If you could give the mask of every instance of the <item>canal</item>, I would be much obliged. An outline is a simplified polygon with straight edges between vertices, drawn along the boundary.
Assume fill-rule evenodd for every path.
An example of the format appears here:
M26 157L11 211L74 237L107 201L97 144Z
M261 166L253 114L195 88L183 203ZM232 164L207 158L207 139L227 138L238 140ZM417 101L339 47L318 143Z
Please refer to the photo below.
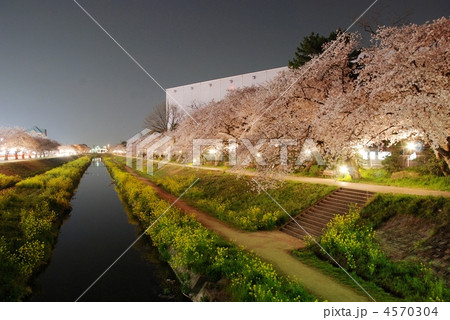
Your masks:
M101 159L97 157L92 163L81 180L77 191L71 203L73 208L70 214L61 227L55 249L48 265L33 283L33 293L30 298L31 301L75 301L120 255L143 231L131 220L117 194L111 179ZM156 248L151 245L149 238L144 236L82 297L79 301L186 301L187 299L182 295L180 285L173 271L167 263L159 260L159 254Z

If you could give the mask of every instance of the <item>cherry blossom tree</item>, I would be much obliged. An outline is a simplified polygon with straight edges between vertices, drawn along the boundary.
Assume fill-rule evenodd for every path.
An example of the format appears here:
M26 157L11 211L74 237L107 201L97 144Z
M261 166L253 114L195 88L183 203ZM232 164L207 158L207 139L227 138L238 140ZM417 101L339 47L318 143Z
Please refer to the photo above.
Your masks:
M444 18L420 26L412 24L404 27L381 27L372 38L373 46L362 49L359 69L353 90L342 94L334 94L321 106L313 125L315 138L324 140L326 154L332 159L340 157L349 158L355 153L358 147L380 145L386 142L393 144L404 139L420 139L431 145L437 154L449 164L449 136L450 130L449 121L450 111L448 78L450 74L448 59L449 47L450 24L448 19Z
M262 86L231 90L223 100L211 103L192 112L193 119L185 117L174 132L174 149L179 152L179 160L192 161L192 140L197 139L210 139L214 138L238 140L247 139L254 145L262 139L270 140L299 139L298 146L289 146L289 159L294 158L294 153L298 154L306 138L312 138L330 164L343 161L354 167L353 176L358 178L357 161L358 148L389 143L393 144L404 139L421 139L435 150L437 156L442 157L449 164L449 126L450 106L448 78L450 74L448 59L450 27L448 18L442 18L431 23L398 27L382 27L372 36L372 46L360 49L360 36L354 33L339 35L336 41L325 44L323 54L313 58L299 69L288 71ZM265 143L258 150L265 159L269 169L293 169L293 160L288 166L279 164L279 156L284 149L278 144ZM241 158L248 157L249 149L240 142L236 151Z
M29 134L26 130L19 128L0 128L0 149L4 152L5 156L5 160L8 160L8 155L12 153L14 154L16 159L18 159L18 155L21 151L22 154L36 152L38 154L43 155L47 152L56 149L59 145L59 143L50 139L41 137L34 137Z

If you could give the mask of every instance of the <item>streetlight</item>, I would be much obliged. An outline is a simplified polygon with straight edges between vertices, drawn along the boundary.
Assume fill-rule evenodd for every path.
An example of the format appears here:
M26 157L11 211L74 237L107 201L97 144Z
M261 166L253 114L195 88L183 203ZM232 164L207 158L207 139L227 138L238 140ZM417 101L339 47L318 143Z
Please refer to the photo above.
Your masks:
M344 175L347 175L349 172L347 166L344 165L339 168L339 172Z
M410 152L411 154L407 156L407 167L411 166L410 165L410 157L412 154L412 152L416 150L416 144L413 140L412 142L408 142L406 148L407 146L407 148Z
M411 151L415 151L416 149L416 143L414 142L408 142L407 145L407 149Z

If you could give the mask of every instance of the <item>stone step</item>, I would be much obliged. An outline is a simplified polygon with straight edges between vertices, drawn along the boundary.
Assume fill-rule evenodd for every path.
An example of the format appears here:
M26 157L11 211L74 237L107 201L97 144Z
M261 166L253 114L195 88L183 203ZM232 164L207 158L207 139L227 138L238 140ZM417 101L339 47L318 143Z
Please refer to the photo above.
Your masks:
M307 235L307 233L308 233L312 235L320 235L322 231L320 228L314 228L310 226L305 223L299 222L299 224L304 228L302 228L298 225L292 221L292 223L285 226L284 228L301 235Z
M320 212L321 213L329 215L333 217L337 214L341 214L346 212L349 210L347 209L338 209L329 207L322 205L318 205L310 209L313 210L315 210Z
M322 200L318 205L318 207L320 207L324 209L331 209L334 211L339 210L337 211L341 211L343 210L344 212L348 210L349 204L350 203L340 203L334 202L331 200Z
M329 216L325 217L319 214L310 211L306 211L302 216L303 217L316 220L317 221L326 224L330 220L334 217L333 216Z
M306 230L311 233L311 232L315 231L320 234L323 230L324 225L318 225L309 221L303 220L305 219L300 219L298 222L300 226L301 226ZM301 229L301 228L297 226L297 227Z
M297 220L301 225L301 222L306 222L312 225L314 225L320 228L320 230L327 224L329 220L328 221L318 220L317 217L316 217L309 215L303 215Z
M321 235L329 222L331 220L338 214L344 214L349 212L349 206L354 205L358 207L363 207L376 193L353 189L341 188L329 194L329 195L295 217L295 221L290 220L279 229L279 230L297 238L303 239L308 233L313 237L317 237Z
M348 200L339 199L341 198L329 197L331 198L323 199L321 202L325 204L331 204L335 206L341 206L347 208L353 202L347 199Z
M362 203L366 203L367 201L367 200L366 196L356 196L338 193L336 193L331 195L326 199L335 199L347 202L353 202Z
M363 196L367 199L368 197L369 199L375 195L375 194L376 193L362 190L349 189L345 188L342 188L337 191L341 194L344 194L356 196Z
M309 212L316 215L320 216L324 218L328 218L329 219L334 217L336 213L334 212L330 212L318 206L316 206L309 208L308 211Z

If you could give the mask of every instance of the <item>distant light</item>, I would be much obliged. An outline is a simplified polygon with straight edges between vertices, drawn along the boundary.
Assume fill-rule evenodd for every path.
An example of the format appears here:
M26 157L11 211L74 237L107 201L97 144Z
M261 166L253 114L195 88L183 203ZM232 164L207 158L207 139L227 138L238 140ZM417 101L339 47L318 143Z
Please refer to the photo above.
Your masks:
M210 149L209 152L211 154L216 154L217 150L215 149Z
M258 156L256 157L261 157L261 154L259 153L255 154Z
M339 171L340 173L345 175L349 173L347 166L343 165L345 166L341 166L339 169Z
M310 155L311 153L311 149L310 151L309 149L305 151L307 155Z
M367 156L367 152L364 148L363 146L359 145L358 144L357 149L359 154L363 157Z
M236 144L232 144L228 146L228 150L231 151L235 150L237 148Z
M182 152L182 150L179 150L180 155Z
M416 143L414 142L409 142L407 145L407 149L411 151L415 150L416 148Z

